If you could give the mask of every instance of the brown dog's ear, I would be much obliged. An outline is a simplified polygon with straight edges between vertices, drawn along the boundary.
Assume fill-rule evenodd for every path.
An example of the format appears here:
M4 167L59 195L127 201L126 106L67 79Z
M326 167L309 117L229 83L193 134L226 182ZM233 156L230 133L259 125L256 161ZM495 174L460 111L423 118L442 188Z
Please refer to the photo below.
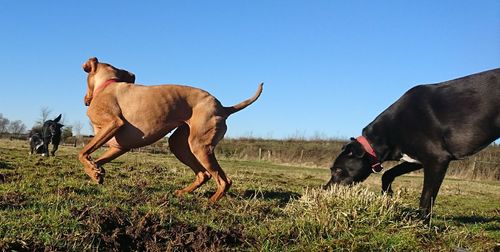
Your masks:
M88 73L94 72L96 70L98 62L98 59L95 57L93 57L89 59L82 65L84 71Z

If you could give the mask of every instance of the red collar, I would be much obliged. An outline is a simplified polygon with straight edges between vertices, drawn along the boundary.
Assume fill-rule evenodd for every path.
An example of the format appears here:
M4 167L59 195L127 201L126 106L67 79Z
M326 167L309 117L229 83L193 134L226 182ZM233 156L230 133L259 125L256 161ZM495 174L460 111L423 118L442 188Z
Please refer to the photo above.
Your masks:
M93 93L94 97L99 92L105 88L112 83L114 83L118 81L115 79L110 79L106 81L101 85L94 90L94 95Z
M366 138L367 137L361 136L360 136L355 139L363 146L363 147L370 157L372 165L371 164L372 170L373 172L377 173L381 171L382 171L383 168L379 160L376 155L375 151L374 150Z

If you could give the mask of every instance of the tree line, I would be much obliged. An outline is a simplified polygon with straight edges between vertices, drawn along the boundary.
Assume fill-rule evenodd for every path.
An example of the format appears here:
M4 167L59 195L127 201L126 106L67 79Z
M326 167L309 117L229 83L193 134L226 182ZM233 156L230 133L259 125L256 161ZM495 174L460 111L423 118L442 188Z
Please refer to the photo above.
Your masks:
M25 134L27 129L25 124L20 120L14 120L12 121L5 117L0 112L0 134L4 134L8 133L13 134Z
M28 138L33 131L37 131L41 132L42 125L47 119L48 115L42 115L42 118L36 122L32 128L28 130L27 126L20 120L11 120L7 118L0 112L0 137ZM62 140L73 136L73 126L64 126L62 133Z

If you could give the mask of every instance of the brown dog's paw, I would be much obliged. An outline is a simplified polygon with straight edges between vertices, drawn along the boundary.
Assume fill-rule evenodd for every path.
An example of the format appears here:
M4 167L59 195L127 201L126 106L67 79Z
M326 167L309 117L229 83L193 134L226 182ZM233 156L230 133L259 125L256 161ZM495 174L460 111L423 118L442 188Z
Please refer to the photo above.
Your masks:
M100 167L97 167L96 169L96 173L101 174L103 176L104 176L106 172L104 168Z
M217 203L220 199L221 197L222 199L223 194L219 193L218 195L217 191L213 196L210 197L209 201L213 204Z
M95 175L94 173L95 179L95 181L99 184L103 184L104 180L105 172L104 168L100 167L96 167L98 168L94 169Z
M88 174L92 181L98 184L103 184L104 180L104 175L97 173L93 173L95 174Z
M99 184L101 184L104 182L105 170L101 167L99 167L95 166L94 162L90 161L91 166L86 166L84 170L85 172L92 180L93 181Z
M184 191L179 189L180 190L175 190L174 193L175 196L180 197L184 194L186 193Z
M103 184L104 182L104 176L102 175L98 175L96 181L98 184Z

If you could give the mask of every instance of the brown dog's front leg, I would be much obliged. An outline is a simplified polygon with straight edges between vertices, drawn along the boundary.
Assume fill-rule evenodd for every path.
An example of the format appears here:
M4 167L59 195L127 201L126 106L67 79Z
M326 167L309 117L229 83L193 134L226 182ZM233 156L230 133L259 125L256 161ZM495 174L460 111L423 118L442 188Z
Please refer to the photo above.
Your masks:
M102 171L95 163L90 160L90 154L92 153L111 139L115 134L118 129L124 124L123 120L117 118L101 129L87 145L80 151L79 156L79 161L84 165L84 169L87 174L95 181L100 184L103 183L104 175Z

